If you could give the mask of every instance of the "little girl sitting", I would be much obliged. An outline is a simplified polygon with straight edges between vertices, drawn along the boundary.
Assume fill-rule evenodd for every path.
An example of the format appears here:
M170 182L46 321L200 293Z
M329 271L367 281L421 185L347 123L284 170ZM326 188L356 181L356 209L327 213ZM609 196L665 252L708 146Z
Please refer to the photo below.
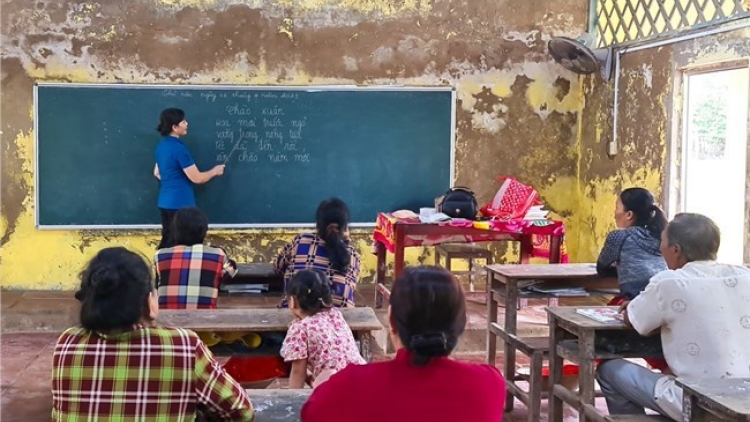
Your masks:
M330 286L323 273L312 270L303 270L293 276L288 287L289 308L295 317L289 328L281 349L281 355L286 362L293 362L289 382L289 388L303 388L306 382L315 388L332 375L350 364L366 364L360 354L351 331L339 310L332 307Z

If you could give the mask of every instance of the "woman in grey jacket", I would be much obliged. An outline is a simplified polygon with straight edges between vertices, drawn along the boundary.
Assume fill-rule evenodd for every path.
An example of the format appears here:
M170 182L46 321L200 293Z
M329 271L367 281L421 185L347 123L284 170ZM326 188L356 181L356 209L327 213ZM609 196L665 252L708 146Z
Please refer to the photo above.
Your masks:
M629 188L622 191L617 200L615 212L615 221L618 229L609 233L597 261L597 273L606 276L617 276L621 294L609 304L618 304L623 300L631 300L644 290L651 277L668 268L660 252L660 241L661 233L667 222L665 215L655 202L652 194L644 188Z

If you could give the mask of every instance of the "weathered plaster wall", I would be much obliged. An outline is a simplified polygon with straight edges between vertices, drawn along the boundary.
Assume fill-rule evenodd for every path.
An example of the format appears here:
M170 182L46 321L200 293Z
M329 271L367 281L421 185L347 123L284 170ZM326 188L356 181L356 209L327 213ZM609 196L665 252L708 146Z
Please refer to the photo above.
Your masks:
M670 177L670 162L679 158L669 152L675 140L679 141L682 110L682 98L681 69L748 58L750 54L750 28L713 36L705 37L661 47L625 54L621 63L622 72L620 82L618 116L619 153L612 159L608 158L606 144L612 137L612 118L613 82L606 83L600 77L583 79L584 104L581 114L581 174L578 209L573 224L581 229L569 237L577 235L579 239L569 239L576 259L580 261L595 260L609 230L614 228L613 216L616 198L622 189L640 185L654 192L664 208L668 205L667 195Z
M576 76L554 63L546 52L546 41L553 35L575 36L584 30L587 16L586 2L570 0L554 2L538 0L152 0L71 2L6 0L2 12L2 217L0 221L0 278L3 288L72 289L81 266L101 247L120 244L151 254L157 242L156 232L39 231L34 228L34 173L32 85L38 81L97 83L254 84L376 84L454 85L458 91L456 184L472 186L481 201L489 201L497 186L493 178L499 174L512 174L537 187L556 213L567 217L574 213L576 196L571 194L577 183L577 136L581 90ZM211 242L223 245L240 261L268 261L293 233L276 231L229 231L212 233ZM354 234L365 259L363 277L368 281L374 273L375 259L370 253L370 232ZM432 262L427 249L414 249L407 254L409 262ZM511 258L514 252L498 246L498 255Z

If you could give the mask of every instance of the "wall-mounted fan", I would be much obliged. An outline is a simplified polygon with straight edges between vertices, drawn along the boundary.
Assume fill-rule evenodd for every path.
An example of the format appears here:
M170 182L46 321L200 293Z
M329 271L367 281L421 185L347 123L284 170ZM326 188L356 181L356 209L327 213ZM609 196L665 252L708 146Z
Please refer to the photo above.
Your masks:
M555 60L567 69L579 74L591 74L600 69L602 77L606 80L610 80L612 65L612 49L592 49L587 46L585 38L577 40L565 37L554 37L548 43L548 50Z

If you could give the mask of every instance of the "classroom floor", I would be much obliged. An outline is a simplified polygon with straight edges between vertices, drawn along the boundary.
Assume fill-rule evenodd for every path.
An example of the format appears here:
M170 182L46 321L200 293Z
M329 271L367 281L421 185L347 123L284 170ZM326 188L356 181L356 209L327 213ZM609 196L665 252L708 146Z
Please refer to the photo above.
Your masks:
M3 422L30 421L48 421L51 409L51 358L55 342L61 330L75 323L77 307L71 292L1 292L2 305L2 336L0 340L0 418ZM468 303L469 321L466 333L454 357L461 360L476 362L484 362L486 310L481 294L469 294ZM538 332L546 327L546 315L543 309L544 303L531 303L534 305L519 311L519 325L522 330ZM242 296L220 298L219 307L242 307L246 306L271 307L276 305L279 297ZM506 415L505 421L527 421L527 412L524 405L516 401L514 410ZM357 303L371 307L373 295L369 286L361 286ZM565 421L578 421L575 411L567 408ZM373 358L380 360L390 358L381 351ZM546 421L546 400L542 405L542 421ZM283 387L284 381L277 381L268 388ZM499 352L496 363L500 368L504 359ZM596 407L607 409L600 398ZM527 360L519 359L518 365L528 364Z

